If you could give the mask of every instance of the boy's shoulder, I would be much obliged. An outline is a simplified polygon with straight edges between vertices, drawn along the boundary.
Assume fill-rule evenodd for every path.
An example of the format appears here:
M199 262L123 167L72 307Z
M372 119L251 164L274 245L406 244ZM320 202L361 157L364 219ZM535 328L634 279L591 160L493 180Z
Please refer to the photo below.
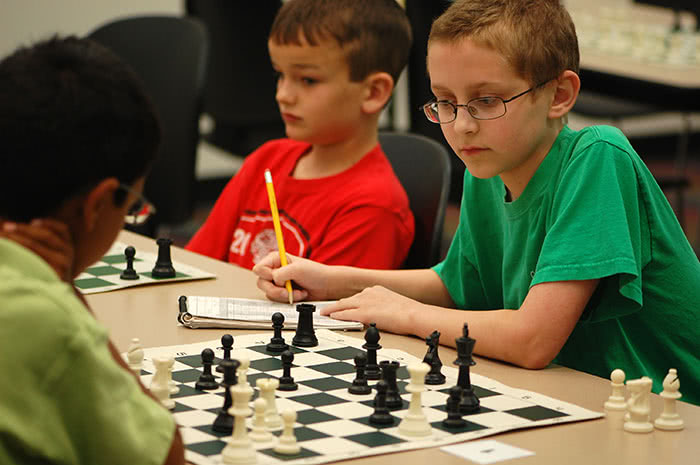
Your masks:
M634 151L629 141L622 131L616 127L607 125L594 125L588 126L578 130L571 129L567 126L563 129L560 135L565 144L575 149L574 151L579 152L597 143L607 144L616 147L622 151L627 152Z
M106 332L94 319L85 306L76 295L72 287L59 279L52 269L38 256L9 240L0 239L0 255L3 259L0 269L0 299L3 303L0 313L0 332L2 343L19 344L21 340L29 338L37 345L42 346L50 341L56 341L62 338L70 339L74 334L81 334Z

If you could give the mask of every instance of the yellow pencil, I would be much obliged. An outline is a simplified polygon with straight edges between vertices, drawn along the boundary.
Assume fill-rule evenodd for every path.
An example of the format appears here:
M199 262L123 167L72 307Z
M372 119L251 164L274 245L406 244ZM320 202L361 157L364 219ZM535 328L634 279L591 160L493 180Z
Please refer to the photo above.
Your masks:
M264 174L273 222L275 232L279 250L281 266L287 266L287 261L286 254L279 216L277 204L272 180L270 170L266 169ZM289 295L289 303L293 305L293 293L291 283L291 281L287 280L285 286Z

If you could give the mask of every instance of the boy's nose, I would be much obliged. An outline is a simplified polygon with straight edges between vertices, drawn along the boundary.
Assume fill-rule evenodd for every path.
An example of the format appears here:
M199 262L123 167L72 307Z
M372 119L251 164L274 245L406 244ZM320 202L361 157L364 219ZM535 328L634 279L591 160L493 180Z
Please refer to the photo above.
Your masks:
M293 102L293 94L289 88L289 86L285 84L281 79L278 83L275 97L278 103L284 103L288 104Z
M453 122L455 131L462 133L474 132L478 131L479 126L479 122L469 114L467 108L463 107L458 107L457 113L455 121Z

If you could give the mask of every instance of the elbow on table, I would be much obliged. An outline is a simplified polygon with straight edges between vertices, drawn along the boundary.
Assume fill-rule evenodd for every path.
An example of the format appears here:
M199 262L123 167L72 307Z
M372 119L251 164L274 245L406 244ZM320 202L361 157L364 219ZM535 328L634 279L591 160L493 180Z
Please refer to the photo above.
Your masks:
M524 344L523 349L519 352L519 356L516 363L520 366L527 369L537 370L545 368L553 361L561 348L550 343L545 343L534 339L530 344Z

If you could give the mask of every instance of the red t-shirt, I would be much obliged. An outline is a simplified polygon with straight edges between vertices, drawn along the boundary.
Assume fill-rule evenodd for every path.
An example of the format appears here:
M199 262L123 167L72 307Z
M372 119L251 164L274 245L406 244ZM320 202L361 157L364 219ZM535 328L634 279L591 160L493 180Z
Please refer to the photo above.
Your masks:
M266 143L248 156L239 171L229 182L222 192L205 223L188 243L186 249L236 264L249 269L271 251L278 250L264 177L265 168L271 170L286 251L291 254L308 258L325 264L346 265L377 269L398 269L408 253L414 234L414 223L407 196L379 145L374 148L350 168L336 175L315 179L295 179L291 175L299 158L310 149L310 144L288 139L282 139Z

